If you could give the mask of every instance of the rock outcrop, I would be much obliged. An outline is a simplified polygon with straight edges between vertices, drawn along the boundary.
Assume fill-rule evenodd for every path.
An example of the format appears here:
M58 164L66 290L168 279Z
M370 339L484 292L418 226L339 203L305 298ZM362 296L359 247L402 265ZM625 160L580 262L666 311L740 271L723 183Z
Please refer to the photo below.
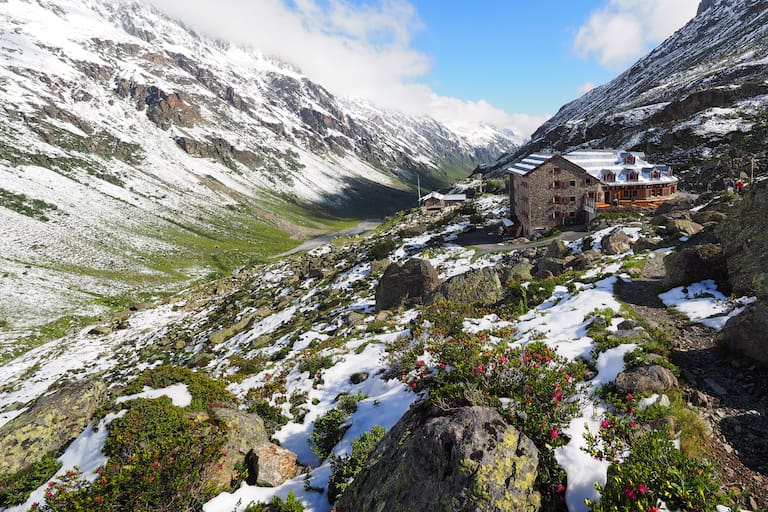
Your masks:
M728 217L714 230L721 241L721 245L727 261L728 275L735 295L755 295L763 301L768 301L768 215L764 212L768 211L768 182L763 181L757 183L729 213Z
M388 309L394 309L404 305L406 306L423 303L425 298L436 289L440 282L437 272L428 260L413 258L401 265L393 263L387 267L376 288L375 297L377 311Z
M502 512L539 510L541 496L534 488L538 464L538 453L532 441L504 421L495 409L486 407L465 407L445 412L425 402L414 407L393 427L370 456L363 470L348 487L337 504L337 512L356 512L426 510L449 510L457 512L495 511Z
M103 382L96 380L86 380L68 385L49 395L41 397L26 411L0 428L0 475L15 473L41 460L46 454L58 452L82 432L90 421L95 410L105 398L107 390Z

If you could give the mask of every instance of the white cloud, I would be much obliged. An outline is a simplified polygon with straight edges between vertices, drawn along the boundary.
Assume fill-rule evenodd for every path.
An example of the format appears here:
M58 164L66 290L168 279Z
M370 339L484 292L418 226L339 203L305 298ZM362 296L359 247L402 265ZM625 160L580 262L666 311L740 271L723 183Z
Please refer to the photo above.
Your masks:
M149 0L159 8L197 30L234 43L251 46L292 64L313 80L339 95L362 98L384 107L392 108L414 115L430 115L443 122L486 123L513 130L526 137L536 128L539 117L510 114L483 101L467 101L438 95L420 81L431 68L430 57L411 48L412 37L424 27L413 6L408 0L380 0L359 5L348 0L217 0Z
M577 90L580 94L584 94L595 88L596 86L593 81L588 81L580 86Z
M581 57L586 58L594 56L603 67L615 70L620 70L646 53L653 46L657 45L681 27L695 15L700 0L609 0L605 6L593 12L587 22L579 28L572 46Z

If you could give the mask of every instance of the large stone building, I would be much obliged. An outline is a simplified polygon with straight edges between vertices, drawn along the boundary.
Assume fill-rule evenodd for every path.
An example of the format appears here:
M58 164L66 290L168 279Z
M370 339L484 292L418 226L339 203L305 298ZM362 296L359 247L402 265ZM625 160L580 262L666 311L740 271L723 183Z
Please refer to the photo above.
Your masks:
M509 168L510 196L511 209L522 227L522 234L526 235L555 226L587 223L596 215L599 207L652 200L665 200L677 192L677 180L668 166L651 164L645 161L643 153L609 150L587 150L558 155L539 153L531 155Z

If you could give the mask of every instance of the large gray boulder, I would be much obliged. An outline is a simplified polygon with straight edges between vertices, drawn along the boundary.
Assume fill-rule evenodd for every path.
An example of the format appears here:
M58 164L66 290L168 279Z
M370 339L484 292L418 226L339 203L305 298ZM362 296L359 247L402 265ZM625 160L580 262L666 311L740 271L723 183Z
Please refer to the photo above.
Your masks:
M413 258L401 265L394 263L388 266L378 283L375 294L376 310L394 309L403 305L408 306L422 303L427 295L434 291L440 282L437 272L428 260Z
M44 456L50 452L58 452L74 439L86 428L98 406L105 400L107 392L106 385L98 380L84 380L66 386L49 395L42 397L35 401L29 409L0 428L0 476L4 474L12 474L42 460Z
M677 379L673 373L665 367L657 365L643 366L628 370L619 374L615 381L616 387L623 391L633 393L650 392L663 392L677 387L678 383Z
M451 278L439 285L430 296L427 302L433 303L441 300L445 300L456 303L469 304L477 303L486 304L493 304L501 300L504 295L504 290L496 270L492 268L483 268L469 271Z
M426 402L412 408L389 432L370 456L365 467L344 492L336 507L337 512L361 512L449 510L456 512L496 511L503 512L540 510L540 496L535 487L538 464L538 453L532 441L504 421L495 408L485 407L464 407L445 412Z
M745 308L742 313L729 319L722 331L723 346L729 350L753 360L768 367L768 341L765 336L768 331L768 306L762 302L755 302Z
M558 239L551 242L547 248L546 257L560 259L564 258L572 253L572 249L563 241Z
M631 241L625 232L619 229L603 237L601 241L602 251L604 254L611 255L620 254L629 251L631 247Z

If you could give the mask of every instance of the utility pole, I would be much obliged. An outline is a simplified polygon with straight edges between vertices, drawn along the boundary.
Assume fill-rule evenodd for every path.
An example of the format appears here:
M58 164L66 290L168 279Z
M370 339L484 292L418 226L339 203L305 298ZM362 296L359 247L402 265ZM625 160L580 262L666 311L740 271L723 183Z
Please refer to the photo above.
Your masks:
M420 204L421 199L422 195L421 197L420 179L420 176L417 172L417 188L418 192L419 202Z

